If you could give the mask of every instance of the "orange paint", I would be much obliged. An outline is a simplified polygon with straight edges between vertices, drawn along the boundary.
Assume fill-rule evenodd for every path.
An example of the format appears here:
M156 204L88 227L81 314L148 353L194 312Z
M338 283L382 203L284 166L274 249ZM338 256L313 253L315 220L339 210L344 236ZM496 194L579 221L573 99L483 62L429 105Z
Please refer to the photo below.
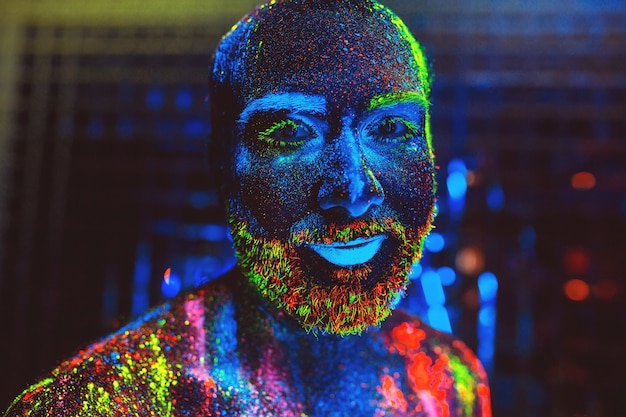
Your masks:
M406 322L395 327L391 333L393 346L400 354L405 355L411 352L419 350L421 341L425 339L425 332L421 329L416 329L411 325Z
M397 387L394 379L389 375L383 375L381 386L376 389L384 396L384 401L380 404L383 408L390 409L404 413L408 410L408 404L404 397L403 392Z

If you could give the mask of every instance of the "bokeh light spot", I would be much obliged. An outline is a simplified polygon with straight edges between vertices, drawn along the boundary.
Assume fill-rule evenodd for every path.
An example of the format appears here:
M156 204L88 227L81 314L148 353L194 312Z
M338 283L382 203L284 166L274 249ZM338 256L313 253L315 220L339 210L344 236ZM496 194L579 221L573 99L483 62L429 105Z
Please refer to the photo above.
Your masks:
M484 264L484 255L482 251L478 248L473 246L469 246L461 249L457 254L455 261L457 270L465 274L470 275L475 275L482 271Z
M590 268L591 261L589 255L585 249L578 247L573 248L568 248L564 256L564 267L566 271L574 275L582 275L588 272Z
M175 297L181 291L182 283L180 277L171 271L171 268L167 268L164 273L163 280L161 284L161 291L164 297L169 298Z
M446 182L450 198L455 199L460 199L464 197L466 192L467 186L467 182L464 174L459 172L453 172L449 174Z
M426 249L431 252L436 253L440 252L445 246L445 239L440 233L434 232L427 236L424 244Z
M618 287L615 281L607 279L602 279L593 285L592 290L595 296L601 299L606 300L614 299L618 292Z
M188 110L192 107L193 101L193 97L191 93L188 89L181 89L176 96L175 103L176 107L180 110Z
M148 92L146 96L146 105L148 109L155 111L159 110L163 107L164 103L164 94L161 88L153 87Z
M565 295L570 299L574 301L582 301L586 299L589 295L590 291L590 287L587 283L580 279L571 279L565 283L564 288Z
M445 295L441 283L439 275L435 271L431 270L428 270L423 272L420 279L424 294L425 299L427 304L431 307L440 305L444 305L446 300Z
M588 190L594 188L596 184L596 180L594 175L592 173L584 171L576 173L572 175L571 180L571 186L576 189L583 190Z
M447 266L443 266L439 268L438 267L437 272L441 280L441 284L445 286L449 286L455 283L456 279L456 275L455 271L451 268Z
M486 271L480 274L477 281L481 302L489 302L495 300L497 294L498 286L498 281L495 275L491 272Z
M496 212L502 210L505 204L505 197L503 189L500 185L496 184L489 187L487 191L486 198L487 205L490 210Z

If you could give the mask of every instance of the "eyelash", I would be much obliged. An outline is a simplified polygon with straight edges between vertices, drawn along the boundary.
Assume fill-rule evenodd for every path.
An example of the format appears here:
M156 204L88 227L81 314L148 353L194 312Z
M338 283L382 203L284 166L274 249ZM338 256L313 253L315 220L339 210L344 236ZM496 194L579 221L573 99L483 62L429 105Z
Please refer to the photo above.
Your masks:
M311 134L311 129L303 123L299 121L291 119L281 119L270 123L270 126L258 132L258 139L273 146L282 147L297 147L303 145ZM306 129L307 133L306 137L304 139L291 141L278 140L271 135L277 132L286 127L291 127L296 129L296 135L300 129Z
M377 138L375 140L385 143L399 143L407 141L420 135L421 130L418 124L400 117L394 116L387 116L369 126L367 130L369 136ZM401 123L407 131L403 134L389 135L382 135L377 131L384 123Z

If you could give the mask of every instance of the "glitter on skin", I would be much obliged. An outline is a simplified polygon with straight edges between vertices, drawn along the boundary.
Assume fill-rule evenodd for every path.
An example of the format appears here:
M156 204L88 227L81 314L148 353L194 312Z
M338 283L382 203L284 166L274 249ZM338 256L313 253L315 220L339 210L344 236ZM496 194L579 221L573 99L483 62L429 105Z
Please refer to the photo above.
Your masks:
M385 7L369 0L282 0L262 6L236 24L218 49L211 77L213 122L218 141L212 145L214 168L223 170L223 196L233 196L229 209L242 270L235 270L195 291L177 297L110 336L82 350L25 391L8 409L5 416L63 415L152 416L262 416L297 417L337 415L364 416L491 416L489 389L484 371L474 354L453 336L440 333L401 311L391 312L408 282L406 275L420 254L423 239L432 225L435 184L428 109L429 80L423 53L399 19ZM308 244L334 244L384 234L386 238L373 260L346 268L333 267L306 250ZM316 210L321 199L332 205L350 192L380 199L358 218ZM310 135L316 140L298 147L283 139ZM349 142L332 137L349 125L355 128ZM268 146L257 134L265 131L271 140L283 141L287 146ZM315 175L329 185L324 190L310 182ZM366 186L350 189L348 182L356 176ZM343 175L341 165L349 163L352 176ZM298 96L291 108L284 105L294 94ZM233 170L246 175L233 178Z

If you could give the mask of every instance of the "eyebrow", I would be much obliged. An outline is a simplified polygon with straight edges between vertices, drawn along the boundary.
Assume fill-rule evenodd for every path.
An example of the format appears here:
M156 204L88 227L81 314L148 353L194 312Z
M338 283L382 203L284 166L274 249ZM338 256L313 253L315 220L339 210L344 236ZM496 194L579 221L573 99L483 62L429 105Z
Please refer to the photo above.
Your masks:
M368 111L374 110L382 107L386 107L402 103L416 103L428 110L430 104L429 100L420 92L410 91L404 92L395 92L380 94L373 97L369 102L367 108Z
M321 96L317 96L294 92L286 92L284 93L273 93L251 101L245 107L240 115L239 122L244 123L248 122L251 116L256 113L267 112L274 112L286 110L292 112L302 112L322 115L326 114L326 99Z

